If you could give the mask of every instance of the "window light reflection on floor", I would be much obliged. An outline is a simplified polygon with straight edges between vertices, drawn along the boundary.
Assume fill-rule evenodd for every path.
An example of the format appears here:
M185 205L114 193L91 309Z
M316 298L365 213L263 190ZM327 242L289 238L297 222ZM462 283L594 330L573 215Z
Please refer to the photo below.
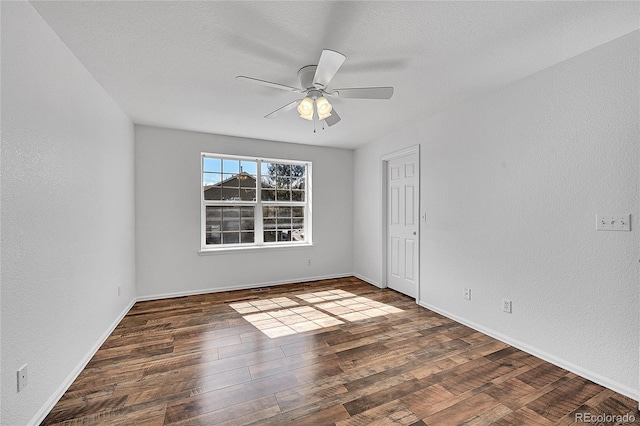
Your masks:
M273 338L332 326L342 324L342 321L308 306L303 306L294 308L268 312L264 312L242 316L242 317L266 335Z
M302 306L298 303L286 297L249 301L228 305L241 314L249 314L242 317L267 336L273 338L344 324L340 319L333 317L336 316L347 321L355 321L403 312L401 309L342 290L329 290L297 295L296 297L314 306ZM316 308L327 311L330 315L320 311Z
M287 308L293 306L298 306L300 304L286 297L280 297L278 298L257 300L239 303L235 303L228 305L239 313L244 314L282 308Z
M315 303L334 300L346 298L351 297L356 297L356 295L352 293L342 290L328 290L324 291L305 294L297 295L295 296L309 303Z

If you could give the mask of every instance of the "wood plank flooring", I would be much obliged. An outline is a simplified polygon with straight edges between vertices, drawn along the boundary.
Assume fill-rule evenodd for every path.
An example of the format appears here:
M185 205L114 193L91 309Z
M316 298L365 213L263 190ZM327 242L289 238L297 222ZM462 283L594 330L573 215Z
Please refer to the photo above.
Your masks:
M136 303L43 422L44 425L106 424L111 425L325 425L488 425L576 425L576 413L634 415L640 425L637 402L421 307L409 298L389 289L380 290L353 277L274 287L260 291L245 290Z

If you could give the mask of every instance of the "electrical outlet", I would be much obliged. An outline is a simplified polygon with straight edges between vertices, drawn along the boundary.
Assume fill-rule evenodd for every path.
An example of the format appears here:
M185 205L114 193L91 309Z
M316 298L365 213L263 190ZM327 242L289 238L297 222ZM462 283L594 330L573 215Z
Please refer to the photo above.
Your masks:
M311 260L309 257L308 262L308 263L306 264L311 265Z
M28 375L27 364L25 364L17 370L17 392L19 392L25 388L27 386L28 382Z
M507 299L504 299L502 300L503 312L508 313L512 313L512 301Z
M630 231L630 214L599 214L596 216L597 220L597 230L602 231Z
M464 298L468 300L471 300L471 289L467 288L465 288L464 291Z

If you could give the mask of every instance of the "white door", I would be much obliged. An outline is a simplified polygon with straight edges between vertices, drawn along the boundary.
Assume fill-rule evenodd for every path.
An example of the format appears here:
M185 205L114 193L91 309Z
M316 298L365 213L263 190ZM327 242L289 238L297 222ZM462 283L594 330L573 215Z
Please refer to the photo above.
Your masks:
M387 161L387 260L387 281L388 287L412 297L417 298L418 241L418 153L414 153L391 159Z

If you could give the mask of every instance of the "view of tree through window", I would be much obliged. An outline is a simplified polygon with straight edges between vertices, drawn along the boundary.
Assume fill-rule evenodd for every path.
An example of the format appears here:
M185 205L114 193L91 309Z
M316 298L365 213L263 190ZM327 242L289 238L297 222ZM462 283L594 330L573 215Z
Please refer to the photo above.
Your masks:
M204 248L231 245L263 245L283 243L307 243L309 225L306 220L309 207L308 198L308 163L273 160L218 156L211 154L203 154L202 163L202 191Z

